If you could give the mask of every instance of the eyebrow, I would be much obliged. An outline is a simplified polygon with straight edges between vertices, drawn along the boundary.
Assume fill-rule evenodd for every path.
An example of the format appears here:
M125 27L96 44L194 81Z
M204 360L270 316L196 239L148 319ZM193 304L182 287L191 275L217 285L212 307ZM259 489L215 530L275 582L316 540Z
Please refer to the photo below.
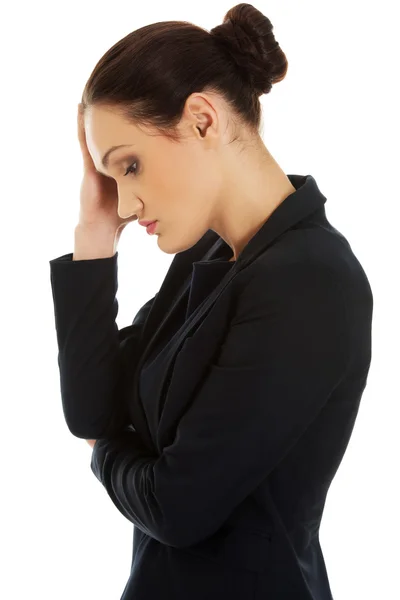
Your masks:
M112 152L122 147L125 147L132 146L132 144L130 145L121 145L113 146L107 150L107 151L104 155L101 162L105 169L108 169L109 163L109 158Z

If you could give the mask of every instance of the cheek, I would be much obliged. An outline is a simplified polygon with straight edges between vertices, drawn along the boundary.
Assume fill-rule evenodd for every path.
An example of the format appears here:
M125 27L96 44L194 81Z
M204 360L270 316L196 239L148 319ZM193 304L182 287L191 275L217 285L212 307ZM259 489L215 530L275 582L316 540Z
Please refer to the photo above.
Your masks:
M156 165L157 174L152 181L151 184L155 191L154 198L159 199L162 204L167 203L171 207L178 203L188 201L189 203L197 184L198 175L191 162L185 159L174 160L170 157L158 169Z
M154 165L155 175L151 180L152 196L160 207L163 214L165 209L169 212L182 219L192 218L197 215L204 214L213 203L218 193L220 176L215 164L210 164L204 157L204 153L193 152L174 147L169 149L163 160L159 159Z

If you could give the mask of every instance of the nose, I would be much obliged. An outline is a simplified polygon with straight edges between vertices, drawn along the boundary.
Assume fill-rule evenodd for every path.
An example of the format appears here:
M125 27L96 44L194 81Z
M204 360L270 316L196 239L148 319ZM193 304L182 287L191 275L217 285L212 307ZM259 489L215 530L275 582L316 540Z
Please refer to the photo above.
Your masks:
M133 216L136 216L140 209L138 204L136 202L136 206L132 206L132 202L128 203L128 202L123 203L120 198L118 204L118 214L121 219L127 219Z
M133 212L129 212L123 213L123 212L119 210L118 213L119 217L122 219L128 219L136 215L137 214Z

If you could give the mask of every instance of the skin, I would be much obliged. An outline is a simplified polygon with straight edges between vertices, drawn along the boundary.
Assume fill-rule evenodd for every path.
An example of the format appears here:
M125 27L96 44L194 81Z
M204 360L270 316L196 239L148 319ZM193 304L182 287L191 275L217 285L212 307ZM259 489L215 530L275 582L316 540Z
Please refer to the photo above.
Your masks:
M154 130L126 122L116 107L106 106L87 107L84 117L86 143L97 170L116 181L118 189L118 213L122 219L137 214L140 220L158 220L156 234L159 248L168 255L188 250L211 228L232 248L232 260L236 260L243 249L281 202L296 190L285 173L267 149L260 136L249 132L246 127L235 124L233 115L226 101L219 94L202 92L192 94L187 98L179 129L183 139L177 144ZM118 149L111 154L108 169L104 168L101 161L103 155L112 145L132 144L132 147ZM230 144L233 134L239 134L239 141ZM92 448L96 440L87 440ZM130 165L131 172L123 176Z

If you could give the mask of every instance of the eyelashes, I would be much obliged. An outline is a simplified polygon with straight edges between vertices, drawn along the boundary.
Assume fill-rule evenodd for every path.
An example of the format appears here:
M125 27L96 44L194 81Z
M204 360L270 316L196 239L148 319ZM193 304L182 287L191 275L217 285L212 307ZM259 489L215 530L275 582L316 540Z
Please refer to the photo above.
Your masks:
M135 173L132 169L133 166L138 164L139 161L137 160L135 160L127 169L124 175L125 176L129 174L130 173L134 173L132 174L137 175L137 170Z

